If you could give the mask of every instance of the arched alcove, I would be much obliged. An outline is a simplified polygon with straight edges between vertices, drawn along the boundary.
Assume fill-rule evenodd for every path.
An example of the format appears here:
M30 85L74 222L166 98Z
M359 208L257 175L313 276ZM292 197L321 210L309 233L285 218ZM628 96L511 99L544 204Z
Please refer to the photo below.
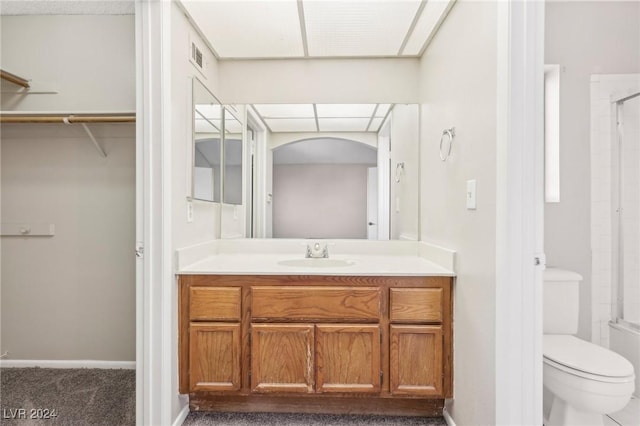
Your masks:
M348 139L323 137L293 141L273 149L273 236L284 238L367 238L367 204L377 206L377 200L371 204L371 189L367 191L367 186L377 185L377 173L369 170L377 166L377 149L368 144Z

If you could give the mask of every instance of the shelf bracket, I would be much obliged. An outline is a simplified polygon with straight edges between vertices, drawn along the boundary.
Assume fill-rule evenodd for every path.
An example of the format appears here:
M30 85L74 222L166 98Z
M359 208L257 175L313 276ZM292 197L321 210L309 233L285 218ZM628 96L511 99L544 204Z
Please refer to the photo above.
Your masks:
M102 157L106 158L107 154L99 143L94 136L87 125L88 124L82 123L81 124L82 126L85 131L96 148L98 150Z
M102 147L96 139L91 131L88 126L84 123L80 123L91 141L99 152L102 157L106 158L107 154L106 153ZM63 122L68 125L72 124L69 119L70 117L63 117Z

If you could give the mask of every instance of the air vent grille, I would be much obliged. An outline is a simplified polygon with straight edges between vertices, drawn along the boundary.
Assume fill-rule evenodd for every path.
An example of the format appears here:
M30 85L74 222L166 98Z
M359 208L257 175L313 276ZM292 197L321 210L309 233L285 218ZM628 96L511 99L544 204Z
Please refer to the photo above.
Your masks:
M194 63L202 69L203 67L203 57L202 53L195 43L192 43L192 59Z

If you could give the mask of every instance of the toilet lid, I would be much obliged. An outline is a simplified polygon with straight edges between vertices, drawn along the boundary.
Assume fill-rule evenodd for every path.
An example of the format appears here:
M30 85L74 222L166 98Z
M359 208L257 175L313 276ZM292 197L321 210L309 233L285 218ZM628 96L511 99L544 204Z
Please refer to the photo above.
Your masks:
M634 372L633 365L626 359L620 355L612 351L592 343L587 342L570 335L543 335L543 356L561 365L590 374L607 377L625 377L632 376Z

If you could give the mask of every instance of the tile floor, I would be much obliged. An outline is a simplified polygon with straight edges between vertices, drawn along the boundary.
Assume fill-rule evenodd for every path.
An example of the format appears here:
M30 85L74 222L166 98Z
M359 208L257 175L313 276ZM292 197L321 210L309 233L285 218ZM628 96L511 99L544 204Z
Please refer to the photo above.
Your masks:
M640 426L640 399L636 397L632 397L632 398L628 405L621 411L605 416L605 426Z

